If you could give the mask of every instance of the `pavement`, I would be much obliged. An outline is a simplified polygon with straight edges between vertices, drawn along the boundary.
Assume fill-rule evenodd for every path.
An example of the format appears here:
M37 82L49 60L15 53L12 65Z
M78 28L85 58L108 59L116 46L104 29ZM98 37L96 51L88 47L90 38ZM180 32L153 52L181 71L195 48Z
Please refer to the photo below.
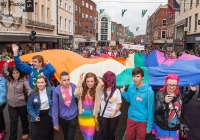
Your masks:
M185 115L184 116L186 124L188 124L189 128L190 128L188 140L200 140L200 101L197 101L197 92L196 94L193 98L189 103L185 105L184 112ZM125 129L126 127L127 111L129 104L123 100L123 104L121 108L121 111L122 113L120 117L120 121L116 131L116 138L117 140L121 140L124 139ZM3 139L5 140L9 140L9 121L8 110L7 105L5 109L4 108L4 113L6 124L6 129L7 133L5 138ZM83 138L79 128L79 126L78 125L75 135L75 140L83 140ZM63 134L61 129L59 132L55 131L55 140L63 140ZM18 128L18 140L21 140L22 135L21 124L21 123L19 119ZM30 136L27 140L31 140Z

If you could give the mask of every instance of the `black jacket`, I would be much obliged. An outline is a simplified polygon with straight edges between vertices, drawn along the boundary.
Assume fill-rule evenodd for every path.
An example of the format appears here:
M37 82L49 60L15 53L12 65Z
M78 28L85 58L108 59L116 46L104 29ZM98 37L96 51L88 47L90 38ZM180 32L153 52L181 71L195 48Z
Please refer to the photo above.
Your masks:
M179 128L179 124L175 125L175 127L171 128L168 126L168 124L169 110L168 105L169 104L165 103L165 95L166 97L167 93L162 93L162 91L158 91L156 95L155 104L155 110L154 121L161 129L165 130L169 130L173 131L174 130L178 130ZM183 115L183 111L184 105L190 101L195 93L195 91L190 90L188 94L184 95L184 96L179 93L176 99L177 100L171 101L174 102L180 100L181 100L182 104L182 109L181 111ZM181 120L180 116L179 119L180 120Z

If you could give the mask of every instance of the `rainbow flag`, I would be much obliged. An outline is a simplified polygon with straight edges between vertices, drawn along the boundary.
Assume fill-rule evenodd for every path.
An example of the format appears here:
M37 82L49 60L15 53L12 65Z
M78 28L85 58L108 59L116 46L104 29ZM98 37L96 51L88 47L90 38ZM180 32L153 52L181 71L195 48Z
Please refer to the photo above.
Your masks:
M144 71L145 75L143 80L147 82L152 86L163 86L165 77L170 73L177 74L180 78L180 86L196 85L200 83L200 58L192 55L184 54L177 59L168 59L164 57L164 54L158 51L153 51L147 56L141 53L133 53L130 57L126 58L120 58L114 59L110 57L103 55L99 57L93 58L84 58L78 54L70 51L64 50L48 50L40 52L29 54L20 57L22 61L27 62L31 62L34 55L43 55L45 62L49 60L56 70L55 76L59 81L59 75L62 71L66 71L70 73L70 79L72 83L77 84L79 79L80 74L83 72L87 73L88 72L92 72L101 78L106 71L111 71L115 73L117 77L117 85L120 86L124 85L126 86L130 85L133 81L132 80L132 70L136 67L141 67Z

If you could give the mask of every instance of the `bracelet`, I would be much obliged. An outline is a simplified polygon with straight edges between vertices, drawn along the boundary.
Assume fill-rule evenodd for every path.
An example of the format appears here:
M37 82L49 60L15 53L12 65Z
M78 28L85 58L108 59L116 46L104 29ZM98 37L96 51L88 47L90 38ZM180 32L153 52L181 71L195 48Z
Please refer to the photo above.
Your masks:
M115 110L113 110L117 113L119 111Z

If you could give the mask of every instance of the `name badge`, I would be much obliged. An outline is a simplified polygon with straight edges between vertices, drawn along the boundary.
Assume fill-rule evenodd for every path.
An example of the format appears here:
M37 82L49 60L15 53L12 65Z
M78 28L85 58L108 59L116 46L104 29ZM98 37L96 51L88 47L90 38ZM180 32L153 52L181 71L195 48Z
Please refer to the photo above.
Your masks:
M144 100L140 97L136 97L136 100L142 102Z

